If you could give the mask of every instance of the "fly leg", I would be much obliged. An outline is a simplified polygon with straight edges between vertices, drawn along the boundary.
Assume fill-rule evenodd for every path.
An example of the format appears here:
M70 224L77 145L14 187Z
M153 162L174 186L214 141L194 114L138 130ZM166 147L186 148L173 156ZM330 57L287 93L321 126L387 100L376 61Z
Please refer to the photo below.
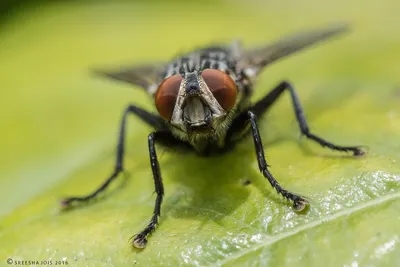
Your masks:
M248 133L250 129L253 137L257 158L259 168L263 175L277 191L287 199L293 201L293 206L297 211L304 209L308 202L302 197L287 190L282 187L268 170L268 166L264 155L264 151L256 120L256 116L261 116L266 112L285 90L289 90L292 100L297 121L298 121L301 131L306 137L317 142L322 146L326 146L334 150L343 151L352 151L354 156L360 156L364 154L364 152L360 147L354 146L339 146L325 140L311 133L307 124L302 107L301 106L298 98L293 88L289 83L284 81L282 82L264 97L256 103L247 111L241 112L233 121L227 132L226 139L226 149L233 147L237 141L243 138Z
M256 115L251 111L247 112L248 119L250 123L257 158L259 169L265 178L267 178L272 187L276 189L276 191L287 199L293 201L293 207L296 211L300 211L304 209L308 205L308 201L302 197L283 188L273 176L269 171L267 163L265 159L264 151L261 138L259 132L256 120Z
M308 125L305 118L304 113L297 95L294 89L289 82L283 81L276 87L267 95L256 103L251 109L255 115L260 116L268 110L271 106L285 90L288 90L291 96L294 109L296 117L298 123L302 134L308 138L318 143L322 146L325 147L325 146L333 150L342 151L346 152L351 151L354 156L360 156L364 155L364 151L360 147L356 146L344 146L336 145L310 132Z
M156 141L161 144L167 147L178 149L188 150L190 149L190 145L173 137L173 135L169 132L163 131L159 131L150 133L148 137L148 144L150 159L150 163L153 175L155 187L155 191L157 195L154 208L153 214L148 225L140 232L132 237L132 243L134 247L139 248L144 248L147 243L147 238L156 228L160 215L161 206L164 194L164 189L160 169L156 151L155 146Z
M152 132L148 137L148 144L149 148L150 162L154 180L155 186L155 191L157 195L155 203L154 211L149 224L139 233L132 237L132 243L134 247L140 248L144 248L147 243L147 236L152 233L155 229L158 223L158 219L160 215L161 204L163 199L164 191L163 183L162 181L160 169L155 148L156 132Z
M104 191L118 176L123 170L123 163L125 140L125 136L126 122L128 114L132 113L136 115L143 120L143 121L157 129L165 129L163 119L158 116L152 114L134 105L129 105L125 110L123 114L118 137L118 142L116 156L116 160L114 170L110 176L103 182L103 184L91 193L87 195L83 196L75 196L67 198L62 201L62 205L65 207L68 207L75 203L81 203L86 202L96 197L100 193Z

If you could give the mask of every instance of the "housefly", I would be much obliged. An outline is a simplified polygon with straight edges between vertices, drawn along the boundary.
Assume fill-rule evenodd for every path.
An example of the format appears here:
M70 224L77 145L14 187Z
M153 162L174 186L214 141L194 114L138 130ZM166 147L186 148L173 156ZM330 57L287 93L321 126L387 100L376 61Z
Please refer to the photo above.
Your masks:
M316 43L346 31L348 27L344 25L338 25L319 30L310 31L286 37L271 44L244 50L237 41L227 45L214 45L195 50L167 62L153 63L119 69L115 71L97 71L102 75L140 87L153 97L158 114L152 113L132 104L127 106L123 113L118 139L115 167L112 173L98 189L86 196L70 197L63 200L63 206L67 207L75 203L88 201L106 189L109 185L123 170L123 164L126 122L128 114L134 114L154 129L148 136L148 147L151 167L155 185L156 198L153 214L149 223L142 231L132 237L133 247L142 248L146 246L148 237L155 229L159 219L164 190L155 144L158 143L169 148L193 151L202 156L227 152L239 141L249 134L253 139L259 170L277 192L292 203L295 211L302 211L308 204L305 198L282 187L269 170L264 154L262 142L256 119L262 117L277 99L286 91L290 94L294 111L301 133L309 139L336 151L352 152L355 157L365 154L359 146L341 146L330 142L310 132L300 103L294 87L288 81L282 81L267 94L255 103L250 102L256 78L266 66L284 57Z

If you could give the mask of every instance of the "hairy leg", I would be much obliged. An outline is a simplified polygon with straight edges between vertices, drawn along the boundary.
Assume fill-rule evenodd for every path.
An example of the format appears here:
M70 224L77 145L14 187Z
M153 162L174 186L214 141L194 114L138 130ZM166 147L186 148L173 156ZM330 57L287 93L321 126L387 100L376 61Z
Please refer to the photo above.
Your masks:
M157 142L171 148L189 149L191 147L189 145L179 140L174 138L170 132L160 132L162 131L149 134L148 139L148 143L150 159L150 163L153 175L155 186L155 191L157 195L154 209L153 214L149 223L142 231L132 237L132 243L134 247L140 248L144 248L147 243L147 238L156 228L159 219L164 192L163 184L155 147L155 143Z
M123 170L123 164L125 141L125 137L126 123L128 115L132 113L136 115L145 122L154 128L160 130L166 129L163 119L158 116L151 113L134 105L130 105L124 110L122 118L118 137L118 141L116 155L116 160L112 174L95 190L91 193L87 195L83 196L76 196L65 198L62 202L63 207L68 207L74 203L79 203L86 202L96 197L100 193L107 189L113 180L114 181Z
M307 122L304 115L304 112L297 95L294 89L289 82L283 81L271 91L264 97L252 106L251 110L255 115L260 117L266 112L285 90L289 91L292 101L293 106L295 113L296 118L300 128L302 134L308 138L318 143L322 146L325 147L325 146L333 150L342 151L346 152L351 151L354 156L361 156L365 153L360 147L356 146L342 146L334 144L310 132Z

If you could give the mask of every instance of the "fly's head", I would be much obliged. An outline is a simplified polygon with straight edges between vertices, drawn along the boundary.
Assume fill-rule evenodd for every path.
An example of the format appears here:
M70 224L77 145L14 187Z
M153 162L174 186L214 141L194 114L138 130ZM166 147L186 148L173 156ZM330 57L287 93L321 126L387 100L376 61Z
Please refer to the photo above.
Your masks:
M234 107L237 101L237 87L235 82L229 75L222 71L215 69L206 69L201 71L196 70L192 72L178 73L166 78L159 86L155 96L155 105L160 115L174 127L188 134L211 134L215 132L219 125L226 119L228 114Z

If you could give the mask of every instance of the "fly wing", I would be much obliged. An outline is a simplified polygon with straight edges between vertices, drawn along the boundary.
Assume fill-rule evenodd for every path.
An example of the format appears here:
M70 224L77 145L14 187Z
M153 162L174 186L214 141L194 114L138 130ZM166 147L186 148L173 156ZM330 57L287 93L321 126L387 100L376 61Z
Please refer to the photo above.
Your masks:
M248 70L248 74L256 75L266 66L279 59L303 49L323 40L327 39L338 34L343 33L349 29L348 25L342 24L323 29L299 33L282 39L274 43L264 46L258 47L244 51L238 62L239 69Z
M165 64L161 63L155 63L153 64L139 65L137 66L121 68L117 70L109 70L111 71L103 70L95 70L95 74L97 74L116 80L139 86L146 90L148 93L153 95L156 91L159 84L164 79L163 75L165 71Z

